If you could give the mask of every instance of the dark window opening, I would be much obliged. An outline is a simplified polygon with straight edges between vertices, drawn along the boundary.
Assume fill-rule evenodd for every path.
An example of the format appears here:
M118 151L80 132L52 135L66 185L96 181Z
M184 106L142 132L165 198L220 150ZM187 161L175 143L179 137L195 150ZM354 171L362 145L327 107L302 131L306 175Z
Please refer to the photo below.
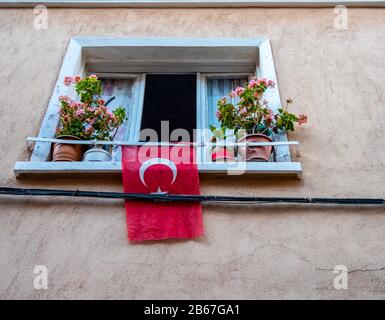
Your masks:
M196 127L196 75L187 74L189 75L147 75L146 80L144 100L141 126L141 130L150 128L156 131L158 136L158 140L161 140L161 125L161 121L169 121L169 135L173 130L182 128L188 131L190 136L190 141L193 141L193 131ZM170 140L168 135L167 139L162 139L166 141Z

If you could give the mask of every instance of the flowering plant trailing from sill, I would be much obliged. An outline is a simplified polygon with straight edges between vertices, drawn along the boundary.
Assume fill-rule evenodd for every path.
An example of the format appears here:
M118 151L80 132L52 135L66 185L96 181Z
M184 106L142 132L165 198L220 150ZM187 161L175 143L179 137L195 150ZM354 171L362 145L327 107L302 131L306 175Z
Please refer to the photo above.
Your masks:
M268 101L264 99L264 95L265 91L275 86L275 83L271 80L253 78L242 87L237 87L229 94L230 98L236 98L240 100L235 105L225 97L219 100L217 104L218 109L217 115L222 131L226 132L230 130L237 136L239 142L272 142L271 135L282 131L295 131L295 124L303 125L307 120L307 116L303 114L298 115L288 112L288 105L292 103L292 99L287 99L285 108L279 108L275 114L268 106ZM251 161L269 161L270 155L273 149L272 146L250 146L246 148L239 148L238 154L242 160ZM211 127L212 132L217 128Z
M76 101L66 96L59 97L60 107L59 113L60 115L60 124L56 131L56 137L63 139L98 140L113 140L118 129L126 117L126 110L122 107L117 107L112 113L107 109L105 101L101 99L102 89L101 81L94 75L83 78L79 76L71 77L65 77L64 83L67 87L75 83L75 90L81 101ZM53 161L77 161L81 160L83 151L81 145L55 144L53 152ZM102 152L106 154L106 151L99 149ZM68 153L72 154L68 158Z

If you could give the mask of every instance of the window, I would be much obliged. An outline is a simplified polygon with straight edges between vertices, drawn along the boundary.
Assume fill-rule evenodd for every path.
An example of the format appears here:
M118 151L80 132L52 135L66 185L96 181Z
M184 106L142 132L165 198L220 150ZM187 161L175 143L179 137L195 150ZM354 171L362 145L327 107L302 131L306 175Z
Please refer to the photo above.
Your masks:
M211 140L210 133L194 136L193 129L207 129L210 125L217 125L216 114L216 102L233 88L243 83L253 76L270 79L277 82L269 40L264 38L248 39L227 38L219 39L169 39L73 38L70 42L59 76L39 133L37 138L30 139L36 142L30 160L16 163L14 172L18 175L28 173L79 172L121 172L121 147L113 147L113 161L96 163L78 162L54 163L48 161L52 139L58 124L57 103L59 95L74 95L73 89L64 86L62 82L65 75L76 75L97 74L103 83L105 101L115 97L108 106L112 110L121 104L126 108L128 119L118 131L114 140L136 143L146 138L139 135L142 128L150 128L161 137L160 121L169 120L171 133L174 128L182 128L188 131L192 140L199 145ZM297 176L302 172L300 163L291 161L289 145L297 142L287 142L286 133L272 137L276 143L274 162L244 163L246 173L259 173L292 175ZM210 146L203 145L197 148L198 168L201 173L229 173L230 167L227 163L211 162ZM280 108L280 100L278 87L268 91L267 98L272 109Z
M169 75L157 74L146 76L145 92L144 99L141 124L141 131L151 129L155 131L159 141L170 141L171 137L167 136L161 132L161 125L162 121L167 122L167 132L174 132L179 129L184 129L188 135L183 141L193 141L193 131L196 127L196 74L177 74ZM147 141L141 137L141 140Z
M113 111L116 107L121 106L125 107L127 116L132 114L132 91L134 80L132 79L113 79L103 78L102 81L103 94L102 99L108 102L109 101L108 107L109 111ZM127 139L129 130L128 125L128 118L127 118L114 136L114 140L123 141ZM113 148L112 153L113 159L118 162L121 158L121 148Z
M205 101L204 105L205 113L201 120L201 128L210 129L210 125L219 128L219 122L216 115L217 107L217 101L223 97L228 96L229 92L237 87L242 85L252 77L255 76L252 74L201 74L201 80L205 89L204 93ZM203 148L201 157L204 162L211 162L211 148ZM203 140L207 142L211 141L212 134L208 129ZM228 142L235 142L234 137L229 137ZM236 103L235 98L233 98L231 102Z

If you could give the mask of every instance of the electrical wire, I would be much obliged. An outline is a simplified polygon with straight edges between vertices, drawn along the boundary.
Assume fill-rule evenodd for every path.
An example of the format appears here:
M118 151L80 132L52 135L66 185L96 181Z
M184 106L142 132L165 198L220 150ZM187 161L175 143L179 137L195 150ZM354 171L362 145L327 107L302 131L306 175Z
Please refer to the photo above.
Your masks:
M294 197L266 197L244 196L227 196L205 195L166 194L156 193L145 194L137 193L104 192L96 191L66 190L44 189L30 189L22 188L0 187L0 195L31 196L50 196L73 197L98 198L121 199L128 200L147 201L186 202L220 202L255 203L269 203L302 204L322 204L345 205L385 205L385 199L377 198L326 198Z

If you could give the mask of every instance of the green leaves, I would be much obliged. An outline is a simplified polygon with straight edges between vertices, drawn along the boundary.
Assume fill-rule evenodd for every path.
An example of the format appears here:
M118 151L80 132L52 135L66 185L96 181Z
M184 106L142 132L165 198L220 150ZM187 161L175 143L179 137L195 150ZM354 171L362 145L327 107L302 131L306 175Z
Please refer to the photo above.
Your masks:
M221 140L225 140L226 138L225 129L222 128L218 129L216 127L212 126L210 126L210 130L212 131L214 137L215 137L217 141Z
M274 132L276 132L279 130L293 131L295 130L294 123L298 121L298 119L296 115L292 114L287 111L282 109L278 109L279 113L275 116L276 118L276 123L274 128Z
M79 96L82 103L92 103L94 94L95 95L99 96L102 94L102 90L101 81L99 80L94 76L94 77L90 76L80 80L80 81L76 83L75 88L76 91Z
M119 125L120 126L126 118L126 110L122 107L120 106L114 110L113 113L117 119L117 125Z
M264 79L260 80L253 79L243 87L236 88L229 94L230 98L238 99L237 104L229 103L227 97L220 99L217 103L218 110L217 117L223 130L234 130L235 134L239 130L244 129L248 133L260 133L269 135L280 130L293 131L295 127L294 124L297 123L301 124L306 122L307 118L306 115L300 115L300 119L295 115L288 112L287 109L288 104L294 101L289 97L285 109L279 108L277 113L273 113L268 106L268 102L262 98L266 90L275 86L274 82L269 80ZM213 133L216 128L210 128Z

